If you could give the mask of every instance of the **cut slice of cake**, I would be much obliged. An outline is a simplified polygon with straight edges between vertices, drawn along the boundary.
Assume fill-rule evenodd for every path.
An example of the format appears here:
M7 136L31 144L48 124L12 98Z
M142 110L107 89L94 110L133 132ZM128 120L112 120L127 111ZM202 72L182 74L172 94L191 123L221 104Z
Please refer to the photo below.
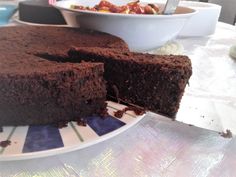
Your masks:
M174 117L178 111L179 105L187 83L192 73L191 62L187 56L161 55L156 55L136 53L113 49L94 47L80 47L76 48L72 48L68 53L69 57L68 62L76 62L87 61L100 62L104 63L105 71L104 77L108 84L107 91L108 89L108 94L121 100L127 103L131 103L148 109L152 111L172 117Z

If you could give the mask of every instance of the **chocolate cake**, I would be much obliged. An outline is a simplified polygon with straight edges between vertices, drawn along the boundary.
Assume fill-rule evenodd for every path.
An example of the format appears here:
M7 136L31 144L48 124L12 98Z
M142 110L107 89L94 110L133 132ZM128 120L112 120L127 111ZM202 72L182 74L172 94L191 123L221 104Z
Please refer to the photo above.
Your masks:
M1 68L0 73L0 126L5 125L21 125L44 124L73 120L91 115L95 113L103 112L105 108L106 90L107 89L107 96L129 104L136 105L167 116L174 117L179 107L179 104L186 85L192 73L190 59L186 56L159 56L147 54L141 54L129 52L127 45L119 38L103 33L73 28L49 27L19 26L21 27L12 27L0 28L0 64ZM105 69L104 78L107 82L107 88L105 88L105 84L103 78L103 64ZM77 48L70 48L75 45Z
M19 2L19 19L26 22L36 23L43 24L52 24L65 25L66 23L62 15L59 10L50 5L49 6L48 0L25 0L27 1L23 1Z
M115 97L126 103L131 103L148 109L152 111L172 117L174 117L178 110L180 101L184 92L185 87L192 73L191 62L187 56L159 55L142 54L114 49L107 49L96 47L81 47L77 48L72 48L68 53L68 62L78 62L85 61L102 62L105 66L105 72L104 76L106 81L108 82L108 95Z
M67 28L45 27L34 27L27 26L25 27L12 27L0 28L0 64L1 68L0 73L0 126L7 125L23 125L46 124L61 121L75 120L76 119L97 114L105 109L106 92L105 83L103 79L103 63L65 63L47 60L40 57L39 53L55 53L59 54L69 49L71 45L93 47L93 46L108 47L115 47L127 49L127 45L120 39L107 34L84 30Z

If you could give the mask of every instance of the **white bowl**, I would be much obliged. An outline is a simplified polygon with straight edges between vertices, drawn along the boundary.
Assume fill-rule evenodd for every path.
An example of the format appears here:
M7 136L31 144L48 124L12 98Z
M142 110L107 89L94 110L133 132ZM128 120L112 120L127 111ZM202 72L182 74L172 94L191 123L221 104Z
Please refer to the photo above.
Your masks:
M186 22L190 17L196 13L196 11L192 9L184 7L178 7L176 14L172 15L149 15L127 14L106 13L86 11L82 10L74 10L70 8L71 4L77 4L92 7L101 0L91 0L87 1L83 0L69 0L65 1L58 1L53 5L60 10L69 26L79 27L97 30L100 31L112 34L121 38L128 44L130 50L135 51L143 51L156 48L161 46L171 39L175 38L183 27ZM118 5L126 4L131 1L125 0L108 0L112 3Z
M209 3L200 2L186 1L181 1L180 4L182 6L191 8L197 10L198 12L196 15L192 16L181 31L179 35L182 36L205 36L210 35L214 33L216 28L216 25L218 21L221 10L221 6L215 4Z

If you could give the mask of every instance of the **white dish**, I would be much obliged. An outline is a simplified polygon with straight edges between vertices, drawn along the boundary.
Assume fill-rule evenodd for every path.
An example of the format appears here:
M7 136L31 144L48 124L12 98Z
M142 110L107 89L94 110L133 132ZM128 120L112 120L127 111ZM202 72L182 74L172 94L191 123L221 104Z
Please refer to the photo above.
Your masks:
M87 11L83 10L75 10L70 8L71 5L76 4L92 7L100 1L98 0L92 0L88 1L78 0L69 0L65 1L58 1L53 5L60 10L64 17L68 25L75 27L80 27L87 28L109 33L119 37L123 39L127 43L129 47L132 51L144 51L154 49L161 46L170 40L176 37L186 22L190 17L196 13L196 11L192 9L184 7L178 7L176 14L170 15L150 15L128 14L107 13ZM126 0L108 0L112 3L117 5L126 4L130 1ZM163 7L163 4L158 4L162 7Z
M12 144L4 148L0 148L0 161L20 160L36 158L55 155L73 151L87 147L103 141L115 136L130 128L142 119L146 115L137 116L131 111L126 112L121 119L115 118L114 113L117 110L122 110L125 106L120 104L108 101L108 112L110 116L103 119L99 117L91 117L88 122L86 127L82 126L78 126L76 122L70 122L67 127L63 128L57 128L53 126L45 125L47 126L30 126L8 127L3 127L3 132L0 133L0 141L10 140Z
M14 16L13 21L21 25L25 25L36 26L47 26L62 27L68 27L68 25L63 25L49 24L42 24L29 22L23 21L18 18L19 17L15 17Z
M221 6L215 4L209 3L199 2L185 1L181 1L180 4L182 6L188 7L194 9L198 11L198 13L190 18L181 31L179 35L182 36L205 36L210 35L214 33L216 28L216 25L218 21L221 10Z

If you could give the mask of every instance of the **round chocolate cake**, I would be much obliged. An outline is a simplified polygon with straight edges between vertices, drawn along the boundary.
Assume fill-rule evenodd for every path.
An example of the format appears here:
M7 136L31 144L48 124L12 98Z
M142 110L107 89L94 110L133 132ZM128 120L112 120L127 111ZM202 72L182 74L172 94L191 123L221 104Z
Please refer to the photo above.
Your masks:
M114 98L119 101L141 107L170 117L174 117L178 110L185 88L192 73L191 62L187 56L175 55L155 55L130 52L125 42L118 38L108 34L75 28L21 26L23 27L12 27L0 28L0 64L1 68L0 73L0 125L19 125L44 124L56 122L74 120L97 114L104 113L106 105L105 102L107 96Z

